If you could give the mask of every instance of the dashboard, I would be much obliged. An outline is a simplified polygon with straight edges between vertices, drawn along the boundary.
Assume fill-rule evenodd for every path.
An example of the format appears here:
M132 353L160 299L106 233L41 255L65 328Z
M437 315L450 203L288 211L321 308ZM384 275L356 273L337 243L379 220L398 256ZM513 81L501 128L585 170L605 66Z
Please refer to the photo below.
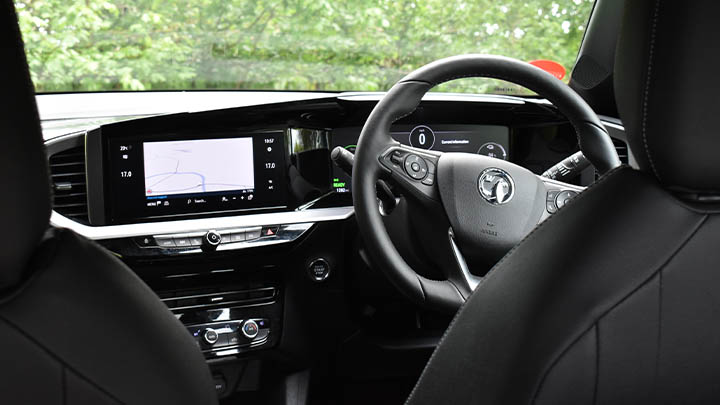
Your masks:
M54 195L51 225L68 228L99 243L119 257L158 294L171 312L183 323L208 360L220 397L260 389L261 365L282 369L303 369L338 347L359 356L339 362L355 371L364 367L374 379L386 373L409 374L417 371L412 367L399 371L393 367L405 364L410 351L423 366L449 320L408 306L366 257L353 215L351 177L331 162L330 151L339 145L353 153L365 121L380 96L376 94L303 95L295 100L280 92L277 101L209 111L164 113L150 116L122 116L87 119L87 126L78 129L81 119L68 120L65 130L59 118L42 123L55 134L45 139ZM414 113L393 124L390 135L398 142L421 149L479 154L515 162L539 174L578 150L573 129L554 108L542 100L429 94ZM401 204L386 218L389 232L394 232L402 253L427 230L415 214ZM633 163L620 125L606 121L623 161ZM425 257L408 260L427 277L434 277ZM596 176L591 167L574 180L577 185L588 185ZM102 95L104 99L148 96L146 95ZM342 328L331 325L345 325L355 338L349 339ZM388 336L410 336L387 343ZM182 93L184 102L194 94ZM377 351L388 344L393 350Z
M130 132L121 124L100 127L86 134L88 180L93 187L88 190L89 225L112 225L233 214L237 215L294 210L304 204L332 193L349 194L352 188L350 176L330 162L330 150L339 145L353 152L361 130L359 126L332 128L271 127L259 128L209 128L199 131L190 129L166 131L157 131L151 128ZM422 149L450 152L477 153L504 160L511 159L510 127L497 125L421 125L398 125L391 128L391 136L399 142Z
M110 120L82 131L54 137L47 141L55 192L54 224L71 228L95 240L199 232L217 228L251 228L347 217L352 214L351 177L330 161L330 151L339 145L353 152L365 120L380 96L372 94L323 94L314 98L189 113L163 114L141 118ZM413 114L398 121L391 127L391 136L398 142L421 149L481 154L519 164L538 174L577 151L577 142L571 127L552 106L541 100L500 97L444 96L429 94ZM588 185L595 177L590 169L574 181L579 185ZM617 147L627 162L627 145L618 137Z

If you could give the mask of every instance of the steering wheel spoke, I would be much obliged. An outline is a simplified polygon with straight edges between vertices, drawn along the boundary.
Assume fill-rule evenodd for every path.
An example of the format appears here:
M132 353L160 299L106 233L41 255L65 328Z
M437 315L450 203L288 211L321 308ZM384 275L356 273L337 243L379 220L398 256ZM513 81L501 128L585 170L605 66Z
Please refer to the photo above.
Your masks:
M423 150L396 143L388 146L379 157L379 163L392 180L403 190L410 194L422 203L430 203L437 204L440 200L437 184L437 167L441 152Z
M482 281L483 277L472 274L465 258L455 240L453 231L449 228L448 233L449 243L457 266L455 270L451 269L451 273L448 278L457 285L460 284L468 293L472 293Z

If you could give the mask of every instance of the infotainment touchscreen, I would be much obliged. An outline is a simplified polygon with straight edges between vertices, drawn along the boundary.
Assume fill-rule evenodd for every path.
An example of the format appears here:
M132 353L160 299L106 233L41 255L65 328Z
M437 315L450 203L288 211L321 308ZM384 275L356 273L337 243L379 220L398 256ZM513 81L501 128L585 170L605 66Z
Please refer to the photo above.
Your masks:
M108 223L127 223L145 219L230 211L281 209L287 207L286 192L282 170L285 159L283 130L273 132L204 134L200 136L191 134L133 137L116 136L107 140L105 165L108 188L106 192L106 203L109 208Z
M252 137L240 138L153 142L143 142L145 195L151 199L163 199L170 196L232 192L250 193L254 191L254 174Z

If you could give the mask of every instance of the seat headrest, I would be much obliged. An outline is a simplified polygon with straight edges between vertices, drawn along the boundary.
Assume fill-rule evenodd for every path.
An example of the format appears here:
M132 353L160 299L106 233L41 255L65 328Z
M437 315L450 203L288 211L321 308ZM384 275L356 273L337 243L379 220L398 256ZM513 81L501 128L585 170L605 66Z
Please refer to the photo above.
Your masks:
M715 0L670 1L649 0L627 0L615 60L615 91L618 110L625 126L630 146L642 170L652 173L664 187L672 191L702 196L720 193L720 104L716 99L720 94L720 54L717 43L720 38L720 25L717 20L720 13L720 2Z
M48 169L32 82L30 78L17 18L12 0L0 0L0 59L3 73L0 78L3 82L0 92L0 182L2 190L0 200L0 225L2 229L0 248L0 289L6 289L17 283L48 226L49 216L51 207Z

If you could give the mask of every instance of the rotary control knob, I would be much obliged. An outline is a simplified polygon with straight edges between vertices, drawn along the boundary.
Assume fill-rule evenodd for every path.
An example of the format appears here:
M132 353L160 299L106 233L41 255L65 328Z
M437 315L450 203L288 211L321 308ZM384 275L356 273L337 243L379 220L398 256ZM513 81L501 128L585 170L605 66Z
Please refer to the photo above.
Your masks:
M254 338L258 335L259 331L259 327L257 323L253 320L248 320L243 323L241 330L244 336L249 339L253 339Z
M207 251L211 251L215 250L220 243L222 239L220 234L213 230L209 230L205 235L202 242L202 248Z
M211 328L206 328L202 336L206 344L213 345L218 341L219 337L217 331Z

